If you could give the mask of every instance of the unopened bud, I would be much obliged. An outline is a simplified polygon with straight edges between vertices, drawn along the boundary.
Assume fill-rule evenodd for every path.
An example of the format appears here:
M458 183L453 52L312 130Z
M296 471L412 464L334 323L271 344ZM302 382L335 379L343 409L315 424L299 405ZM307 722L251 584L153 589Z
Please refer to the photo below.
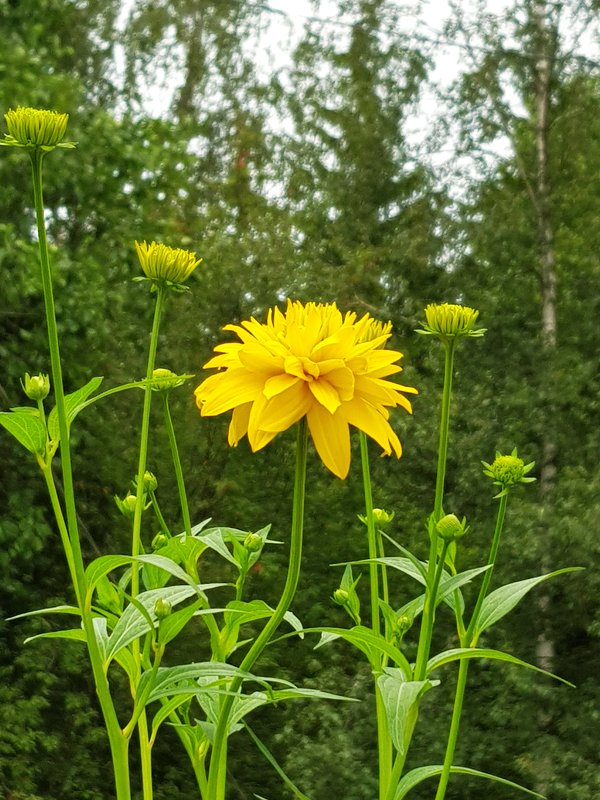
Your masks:
M385 528L393 521L395 514L394 512L389 512L383 509L377 508L373 508L373 514L374 520L377 526L381 528Z
M123 515L129 518L133 518L135 511L137 500L136 496L132 494L128 494L125 498L121 499L115 496L114 500L118 508Z
M468 530L465 517L461 522L455 514L448 514L440 519L436 525L436 529L439 536L446 542L452 542L464 536Z
M245 538L243 543L245 548L251 553L259 552L263 546L263 541L262 537L258 534L250 532Z
M410 629L412 625L414 620L410 615L406 614L401 614L397 619L397 623L399 632L403 635Z
M145 471L143 478L143 485L144 491L149 492L155 492L157 488L158 484L157 480L154 474L149 471Z
M333 593L333 599L335 603L341 606L346 605L349 599L349 593L345 590L341 588L337 588Z
M158 598L155 603L154 608L154 613L158 620L164 619L171 614L172 608L172 604L163 598Z
M162 548L168 544L169 539L164 533L160 532L154 536L151 544L154 551L158 550Z
M24 392L28 398L37 402L45 399L49 393L50 387L49 375L42 374L30 376L27 372L21 382Z

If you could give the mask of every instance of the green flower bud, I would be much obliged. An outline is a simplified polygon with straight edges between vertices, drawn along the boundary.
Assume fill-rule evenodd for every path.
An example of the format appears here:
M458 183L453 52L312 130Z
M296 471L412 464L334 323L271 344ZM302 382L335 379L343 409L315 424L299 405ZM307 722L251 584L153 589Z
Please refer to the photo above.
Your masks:
M27 372L21 382L24 392L28 398L37 402L45 399L49 393L50 387L50 382L48 374L42 374L30 376Z
M172 284L183 284L203 259L198 259L195 253L179 248L172 248L154 241L148 244L144 240L141 244L135 240L135 246L141 267L146 277L151 280L160 283L168 282Z
M143 485L144 491L149 492L155 492L157 488L158 484L157 480L154 474L149 471L145 471L143 478Z
M137 500L136 496L132 494L128 494L125 498L121 499L115 496L114 500L119 510L122 514L128 518L133 518L135 511Z
M154 537L151 544L153 550L155 551L160 549L168 544L169 539L164 533L158 532Z
M152 391L167 392L182 385L192 375L178 375L170 370L162 368L158 368L153 371L152 378Z
M467 534L468 528L465 517L461 522L455 514L448 514L441 518L436 525L436 529L439 536L446 542L453 542Z
M397 619L397 624L399 632L402 636L411 628L414 621L413 617L407 614L401 614Z
M166 618L170 615L172 611L172 604L163 598L158 598L155 603L154 608L154 613L159 621Z
M333 593L333 600L337 605L343 606L347 604L349 599L349 594L345 589L337 588Z
M418 332L427 335L435 335L442 339L458 338L462 336L481 337L485 333L485 329L474 329L479 312L469 307L455 304L442 303L428 305L425 310L426 321Z
M36 109L28 107L17 107L15 110L11 109L4 115L8 132L0 143L1 145L40 149L48 151L57 147L64 148L73 148L76 143L63 141L68 121L68 114L59 113L51 110Z
M388 512L382 509L374 508L373 511L373 515L375 523L379 528L385 528L391 523L395 516L395 512Z
M519 483L526 483L531 482L536 479L525 477L534 466L535 462L525 464L523 460L517 456L516 448L510 455L503 455L497 451L495 460L490 464L483 462L484 470L484 474L493 479L494 483L499 486L504 490Z
M263 541L262 537L258 534L250 532L245 538L243 543L245 548L251 553L259 552L263 546Z

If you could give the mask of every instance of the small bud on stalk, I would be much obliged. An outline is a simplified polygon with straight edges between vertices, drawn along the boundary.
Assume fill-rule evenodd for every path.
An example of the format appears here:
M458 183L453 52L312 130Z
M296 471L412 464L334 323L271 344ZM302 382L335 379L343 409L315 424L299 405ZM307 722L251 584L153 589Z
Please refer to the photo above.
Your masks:
M244 539L244 546L248 552L253 553L259 552L263 546L263 541L262 537L258 534L250 532Z
M469 528L466 524L466 518L463 518L461 522L455 514L448 514L441 518L436 525L436 529L439 536L446 542L453 542L463 537L468 532Z
M50 382L48 374L42 374L30 376L27 372L21 382L24 392L28 398L37 402L45 399L50 391Z
M166 618L170 615L172 611L172 604L163 598L158 598L154 606L154 613L159 621Z
M132 519L135 513L135 511L137 500L136 496L132 494L128 494L125 498L121 499L115 495L114 499L118 509L126 518Z

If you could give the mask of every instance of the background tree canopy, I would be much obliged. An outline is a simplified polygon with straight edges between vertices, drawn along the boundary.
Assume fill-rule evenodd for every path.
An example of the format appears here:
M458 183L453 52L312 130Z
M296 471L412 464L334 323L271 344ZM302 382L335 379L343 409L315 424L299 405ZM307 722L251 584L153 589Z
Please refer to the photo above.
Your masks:
M394 322L394 346L405 354L405 382L418 387L414 418L394 418L406 448L402 461L374 461L375 504L396 511L394 536L426 556L424 524L433 496L440 357L426 338L412 335L428 302L463 302L478 309L488 335L459 349L447 492L448 510L468 517L472 530L460 553L463 565L479 565L487 552L495 511L479 461L516 446L526 460L537 460L538 484L520 492L511 509L498 580L521 578L552 566L582 565L587 571L561 580L493 629L488 643L545 665L579 686L576 691L484 662L473 670L457 761L537 787L552 800L586 800L600 793L596 738L589 734L599 717L600 624L599 597L600 429L600 229L600 86L597 4L590 0L515 0L493 15L483 2L451 2L446 25L394 0L319 0L290 37L285 15L267 4L234 0L132 0L0 0L0 110L23 104L68 112L77 151L56 151L46 175L46 195L67 391L100 374L110 386L142 376L151 312L145 287L136 283L132 240L147 238L195 250L204 258L188 293L167 308L159 365L198 375L223 326L293 298L328 301ZM4 621L13 614L63 601L67 577L42 484L11 438L0 435L0 791L7 800L108 800L108 753L82 651L42 640L23 647L23 638L48 629L43 621ZM200 420L188 389L173 397L194 517L251 530L272 521L276 538L286 540L293 463L292 440L284 435L259 454L225 449L225 420ZM10 149L0 154L0 399L1 411L22 403L20 376L48 369L27 161ZM287 705L262 712L255 724L291 776L316 800L332 795L364 800L375 784L376 742L354 705ZM76 485L88 557L125 547L127 532L112 503L133 478L141 401L130 393L89 410L76 424ZM329 564L366 555L357 457L347 482L336 481L314 458L309 470L305 567L294 610L306 625L347 623L330 598L341 572ZM353 652L339 643L313 652L311 642L285 641L267 651L263 664L299 682L371 701L369 673ZM284 790L251 742L238 733L232 798L283 797ZM442 691L424 705L421 732L410 757L412 766L442 759L454 676L448 669ZM166 731L156 758L156 800L186 800L196 795L184 756L173 732ZM256 595L273 601L281 585L283 557L276 552L252 576ZM157 415L151 463L167 513L176 488L161 454L164 433ZM435 53L445 46L461 54L455 82L435 80ZM438 114L426 137L414 137L419 97L434 95ZM448 798L479 799L482 786L456 779ZM289 52L271 62L264 48L275 30ZM184 644L196 658L204 647L198 630ZM509 790L495 785L484 789L490 800L509 798ZM148 103L163 83L164 109ZM400 580L392 588L398 604L407 588Z

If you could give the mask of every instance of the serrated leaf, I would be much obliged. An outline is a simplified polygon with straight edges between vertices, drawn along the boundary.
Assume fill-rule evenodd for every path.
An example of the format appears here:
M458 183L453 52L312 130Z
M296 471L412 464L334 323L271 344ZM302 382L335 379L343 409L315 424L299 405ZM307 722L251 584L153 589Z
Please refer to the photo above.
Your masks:
M65 407L67 416L68 428L81 409L80 407L91 394L97 390L103 381L103 377L95 377L82 387L74 392L65 395ZM60 439L57 407L54 407L48 416L48 431L51 439L56 442Z
M425 766L414 769L404 775L397 786L394 796L394 800L403 800L410 791L420 783L429 778L438 776L442 774L443 769L443 765L432 765L430 766ZM526 788L512 781L477 770L458 766L454 766L449 770L453 774L459 774L487 779L524 792L532 796L544 799L544 796L532 790Z
M445 651L439 654L430 659L427 666L427 674L440 667L457 660L466 659L485 658L502 661L526 668L540 673L559 681L575 689L574 684L550 672L517 658L507 653L493 649L485 648L457 648Z
M377 683L384 705L389 734L394 746L400 755L405 755L418 715L418 705L423 695L439 682L433 682L428 680L420 681L407 681L401 670L386 668L383 674L378 677Z
M493 591L484 599L475 629L477 637L485 630L490 627L511 611L529 591L541 583L559 575L581 570L581 567L568 567L540 576L508 584Z
M39 417L23 411L18 411L14 412L0 412L0 424L26 449L30 452L37 455L44 455L46 446L46 429L43 422Z

